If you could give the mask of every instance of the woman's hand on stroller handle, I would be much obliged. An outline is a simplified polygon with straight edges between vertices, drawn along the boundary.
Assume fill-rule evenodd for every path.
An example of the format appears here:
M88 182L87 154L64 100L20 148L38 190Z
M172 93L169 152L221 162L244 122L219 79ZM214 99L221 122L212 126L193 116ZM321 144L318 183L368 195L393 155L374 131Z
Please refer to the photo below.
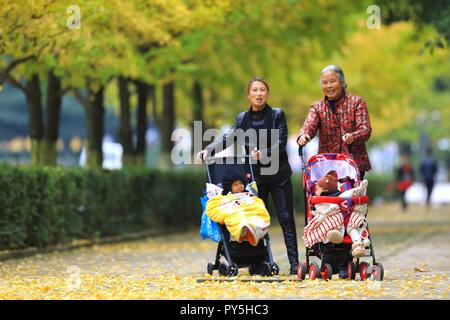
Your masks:
M260 151L255 147L251 152L251 156L252 156L254 160L260 160L262 157L262 152Z
M205 150L200 151L197 155L197 159L202 162L204 162L206 158L208 155L208 150L205 149Z
M302 134L304 135L299 136L297 140L297 144L301 147L304 147L307 143L311 141L311 137L307 134Z

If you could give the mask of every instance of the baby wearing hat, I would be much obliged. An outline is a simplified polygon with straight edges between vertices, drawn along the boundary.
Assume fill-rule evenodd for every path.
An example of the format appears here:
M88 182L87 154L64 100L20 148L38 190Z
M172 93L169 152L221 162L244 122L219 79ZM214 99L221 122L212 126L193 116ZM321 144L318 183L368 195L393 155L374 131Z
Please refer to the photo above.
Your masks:
M212 191L206 204L206 214L212 220L221 224L225 224L233 239L239 242L246 240L255 247L268 231L270 223L270 216L262 199L257 196L257 187L255 181L246 186L247 182L245 176L231 172L226 172L222 180L222 188L210 184L206 186Z

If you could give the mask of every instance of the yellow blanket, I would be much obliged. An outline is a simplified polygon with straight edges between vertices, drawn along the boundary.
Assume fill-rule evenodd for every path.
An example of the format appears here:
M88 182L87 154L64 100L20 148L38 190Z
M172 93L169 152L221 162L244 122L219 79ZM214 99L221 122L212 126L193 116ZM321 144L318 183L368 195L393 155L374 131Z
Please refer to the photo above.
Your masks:
M236 194L218 195L208 200L206 204L206 213L210 219L221 224L225 224L233 239L239 242L246 240L251 244L256 246L261 238L267 233L270 222L270 216L263 202L260 198L253 196L246 192Z

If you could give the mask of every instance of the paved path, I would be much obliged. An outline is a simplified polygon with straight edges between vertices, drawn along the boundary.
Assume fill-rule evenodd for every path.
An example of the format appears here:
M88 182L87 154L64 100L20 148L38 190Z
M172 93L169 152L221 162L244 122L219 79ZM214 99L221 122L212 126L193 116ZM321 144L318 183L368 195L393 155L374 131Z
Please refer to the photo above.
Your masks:
M233 281L210 281L221 279L216 272L212 278L206 272L206 264L213 261L216 249L216 243L201 240L198 232L194 232L110 245L97 246L67 252L38 255L27 258L0 262L0 299L318 299L449 299L450 281L450 207L443 207L429 211L420 206L411 207L409 213L399 213L397 205L370 208L370 222L377 259L383 263L385 270L385 280L381 282L367 281L343 281L334 276L332 281L295 281L296 277L287 275L288 263L280 227L274 224L270 230L272 249L275 260L282 270L274 282L248 282L248 279L268 280L258 276L251 278L245 269L240 269L240 275ZM303 225L302 217L297 218L297 228L300 232ZM300 256L304 261L304 249ZM302 247L301 236L298 245Z

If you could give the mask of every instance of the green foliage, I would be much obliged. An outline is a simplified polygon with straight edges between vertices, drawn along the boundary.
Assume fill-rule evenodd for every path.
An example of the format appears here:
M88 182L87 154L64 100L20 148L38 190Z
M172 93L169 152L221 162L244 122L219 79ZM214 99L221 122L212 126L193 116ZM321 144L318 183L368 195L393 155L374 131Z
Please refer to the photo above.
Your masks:
M383 19L388 24L398 21L412 20L418 27L422 27L426 25L431 25L444 37L446 41L450 41L450 2L447 0L400 0L396 1L378 0L377 2L381 7L382 12L384 12ZM443 44L439 39L434 43L437 45L443 46Z
M94 89L109 82L113 77L122 76L160 85L167 81L176 80L177 86L185 91L175 101L183 101L183 107L177 109L178 122L184 125L191 125L191 110L184 105L190 101L192 80L202 83L205 97L205 120L216 127L232 122L237 112L246 107L245 84L253 75L262 75L272 86L269 103L285 108L290 128L297 131L304 119L309 105L322 96L318 83L319 72L326 64L337 63L343 67L349 81L349 90L367 99L374 128L372 141L383 141L387 136L416 141L418 134L413 130L419 109L440 109L443 118L448 112L448 93L434 94L433 84L436 79L448 79L448 47L433 52L423 49L427 40L448 34L448 1L437 0L430 2L414 0L392 1L380 1L382 16L385 22L380 29L370 30L366 27L367 8L373 2L352 0L344 5L339 0L319 1L266 0L262 3L253 1L193 0L147 1L141 0L104 2L99 0L78 1L81 12L81 29L70 30L66 27L68 0L51 2L39 0L28 6L19 6L15 0L5 0L0 8L0 70L16 59L33 56L13 70L12 75L17 79L24 79L37 72L43 75L51 68L62 79L64 88L83 88L89 85ZM441 138L448 130L448 126L440 125L441 130L431 134ZM408 20L408 23L393 23L399 20ZM420 29L413 28L413 23L420 25Z
M383 27L379 30L367 30L364 26L349 38L349 44L343 47L342 53L333 57L336 62L343 67L350 92L364 97L368 105L373 132L371 142L379 142L393 139L411 141L417 141L421 132L417 129L417 119L420 113L425 110L437 110L441 112L441 116L446 113L449 105L448 93L434 91L432 85L435 78L447 76L450 70L448 63L448 52L442 51L437 51L432 55L425 53L421 54L422 41L436 32L424 28L419 34L410 23L402 22ZM450 127L442 120L437 127L431 128L437 136L443 136Z
M0 249L14 249L28 247L42 247L64 243L69 243L73 239L120 235L128 232L172 228L184 229L199 226L201 213L200 197L204 186L205 173L194 172L166 173L140 168L118 171L110 171L52 168L16 168L8 166L1 166L0 174Z
M19 168L3 165L0 170L0 250L30 247L43 247L59 244L70 243L73 239L94 238L119 235L147 230L155 230L199 228L202 209L200 199L205 186L206 176L202 170L169 172L162 172L139 167L130 168L119 171L92 170L57 168ZM370 175L369 179L370 183L368 194L372 202L377 196L391 201L396 196L392 187L392 182L389 177ZM293 174L292 179L294 198L294 210L298 213L304 213L304 203L301 174ZM272 199L269 199L269 208L275 224L277 220ZM301 233L303 222L299 220L297 227Z
M24 186L27 182L27 177L22 170L8 167L6 171L3 167L0 171L0 243L4 244L8 248L14 249L25 246L26 241L28 236L27 227L32 216L32 207L27 199L28 199L27 190L24 188L16 188L15 185ZM30 191L30 196L32 195Z

